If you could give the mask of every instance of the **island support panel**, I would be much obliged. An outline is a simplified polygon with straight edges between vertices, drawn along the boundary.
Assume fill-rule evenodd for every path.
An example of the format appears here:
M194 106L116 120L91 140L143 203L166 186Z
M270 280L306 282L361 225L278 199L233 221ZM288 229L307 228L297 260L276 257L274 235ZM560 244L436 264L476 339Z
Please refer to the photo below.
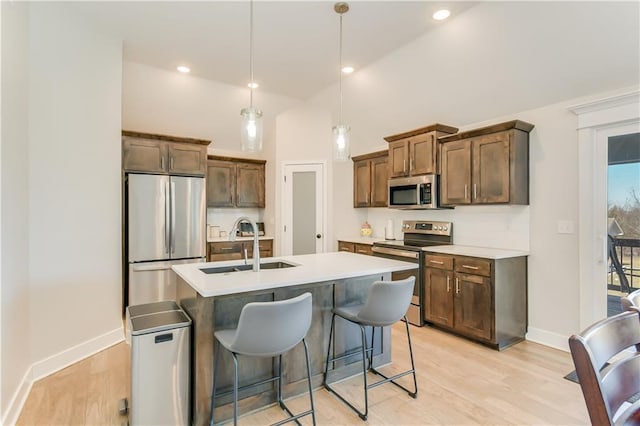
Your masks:
M313 314L311 326L306 338L309 349L313 388L321 387L331 323L331 311L334 307L363 303L374 280L391 280L391 273L375 275L252 292L212 297L203 297L178 276L178 302L191 318L193 323L191 387L192 385L192 425L209 425L213 365L214 331L237 327L239 316L243 306L250 302L278 301L295 297L306 292L311 292L313 300ZM303 346L299 345L283 356L283 397L287 398L307 392L305 355ZM278 359L238 356L240 386L259 381L273 376L277 372ZM275 382L262 385L239 393L239 408L240 414L276 403ZM359 327L336 317L333 349L336 355L360 347L361 336ZM391 362L391 328L385 327L382 334L377 330L375 336L374 365L379 366ZM229 352L223 349L219 365L217 394L231 390L233 385L233 361ZM336 363L336 370L330 370L330 380L334 381L357 374L361 371L360 357L356 355ZM216 423L232 417L232 395L216 398ZM366 331L369 340L371 331Z

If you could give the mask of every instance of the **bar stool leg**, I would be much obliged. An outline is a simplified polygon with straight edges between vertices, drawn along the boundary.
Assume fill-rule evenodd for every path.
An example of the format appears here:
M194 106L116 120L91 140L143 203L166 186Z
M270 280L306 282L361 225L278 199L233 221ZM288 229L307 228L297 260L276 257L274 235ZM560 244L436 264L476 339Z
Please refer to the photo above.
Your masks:
M333 314L330 328L329 341L327 352L325 367L323 378L323 386L327 387L328 389L327 379L328 373L329 359L330 361L331 347L333 338L333 334L335 323L336 314Z
M412 396L415 400L417 397L418 391L416 374L415 369L413 353L412 349L412 345L409 328L409 323L407 318L405 314L404 320L406 328L407 334L411 364L411 368L413 373L414 389L414 393L408 392L410 396Z
M368 368L366 364L368 360L367 354L366 341L366 332L365 327L361 325L362 347L362 361L363 373L364 395L365 409L364 413L354 408L358 413L359 417L363 420L367 420L368 414L368 391L367 380L367 374Z
M281 409L286 410L287 410L282 398L282 354L280 354L278 358L278 376L277 397L278 403Z
M237 426L238 420L238 362L236 354L232 352L234 363L234 385L233 389L234 409L234 426Z
M216 339L214 339L214 370L212 388L211 394L210 415L210 426L213 426L215 423L214 419L215 401L215 393L217 380L219 355L220 349Z
M312 421L314 426L316 425L315 410L314 403L312 386L311 377L310 360L308 351L308 347L305 339L303 338L302 342L303 342L305 352L307 372L308 374L308 384L310 400L311 408Z

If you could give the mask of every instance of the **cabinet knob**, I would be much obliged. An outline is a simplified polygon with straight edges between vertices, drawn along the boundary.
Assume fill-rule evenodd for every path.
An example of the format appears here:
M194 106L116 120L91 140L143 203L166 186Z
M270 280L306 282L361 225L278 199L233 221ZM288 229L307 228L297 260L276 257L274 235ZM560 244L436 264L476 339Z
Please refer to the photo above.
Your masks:
M316 238L319 239L323 238L322 237L322 236L319 232L317 235L316 233Z

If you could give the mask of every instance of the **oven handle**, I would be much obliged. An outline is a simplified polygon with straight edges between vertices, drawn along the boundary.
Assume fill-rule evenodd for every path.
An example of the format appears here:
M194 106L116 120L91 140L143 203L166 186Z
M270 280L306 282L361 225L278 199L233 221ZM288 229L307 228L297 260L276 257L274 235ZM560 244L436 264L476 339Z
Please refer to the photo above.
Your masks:
M389 255L409 258L414 259L419 259L419 253L417 252L394 249L383 247L378 247L374 245L372 248L372 252L377 253Z

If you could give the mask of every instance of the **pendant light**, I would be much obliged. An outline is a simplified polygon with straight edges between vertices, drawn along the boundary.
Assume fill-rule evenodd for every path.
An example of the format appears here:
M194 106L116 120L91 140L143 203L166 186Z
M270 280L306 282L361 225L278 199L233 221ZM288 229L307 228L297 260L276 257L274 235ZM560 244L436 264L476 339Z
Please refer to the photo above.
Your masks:
M242 151L251 152L262 151L262 112L253 106L253 88L256 87L253 75L253 0L250 0L250 80L249 84L250 92L250 107L241 109L241 143Z
M342 80L342 70L343 66L342 49L342 25L343 14L349 11L349 7L348 3L342 2L334 4L334 10L340 17L339 48L339 59L340 63L339 72L339 91L340 95L339 100L340 104L339 117L339 121L337 125L332 128L333 138L334 159L337 161L346 161L350 158L349 135L350 127L343 123L343 103Z

